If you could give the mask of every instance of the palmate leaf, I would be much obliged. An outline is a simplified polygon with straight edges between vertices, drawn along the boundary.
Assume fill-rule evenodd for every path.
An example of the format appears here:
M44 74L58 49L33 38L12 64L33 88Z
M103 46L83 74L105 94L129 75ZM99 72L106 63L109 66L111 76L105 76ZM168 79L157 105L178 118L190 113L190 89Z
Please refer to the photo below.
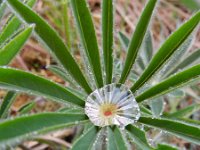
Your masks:
M143 93L136 97L137 102L141 102L147 99L158 97L158 96L163 95L180 87L190 83L191 82L200 77L200 65L198 65L191 67L191 68L181 72L171 77L170 77L154 86L151 88L147 90Z
M10 37L18 30L21 24L21 22L16 16L12 15L5 25L1 31L0 38L0 45L2 44ZM26 4L27 6L31 7L35 4L36 0L28 0Z
M91 149L96 139L98 131L98 128L94 126L91 127L91 128L86 131L86 133L82 134L73 144L71 150L81 150L79 149L89 150Z
M99 51L97 41L94 27L90 13L89 8L88 10L87 4L85 0L71 0L72 9L75 17L81 38L84 48L88 57L89 62L94 75L96 80L95 80L97 85L99 88L103 86L103 82L101 66L100 59Z
M35 31L38 36L38 37L42 43L47 46L50 51L64 68L65 69L71 74L74 78L84 89L87 93L91 93L92 91L78 65L70 53L68 49L65 45L64 43L55 31L49 26L47 22L38 15L28 7L18 0L12 1L14 0L7 0L8 5L12 8L17 15L24 19L24 21L25 21L30 24L34 23L36 25L35 27Z
M11 62L12 59L14 58L21 48L25 43L28 39L31 34L33 29L33 25L30 25L30 26L26 28L21 31L16 35L7 43L0 48L0 66L6 65Z
M11 91L9 92L8 92L6 96L5 96L1 105L0 106L0 118L6 118L8 114L8 111L16 96L16 93Z
M140 117L140 119L138 121L141 123L151 127L161 129L163 131L165 131L191 142L196 144L200 144L200 128L198 127L193 126L186 124L182 122L178 122L173 120L165 119L153 119L149 117Z
M200 19L200 11L199 11L188 21L182 25L179 29L172 34L161 47L157 53L153 58L150 63L146 69L140 77L134 84L131 89L132 92L134 92L146 83L163 65L175 52L178 48L187 38L194 30L199 23Z
M152 15L154 8L156 4L157 0L149 0L146 7L145 8L142 14L138 23L135 31L131 40L128 50L127 58L126 59L124 68L120 79L119 83L124 83L129 74L136 59L139 49L141 45L146 32Z
M102 5L102 37L103 47L104 61L106 76L106 84L110 84L112 81L113 62L113 56L112 58L113 48L113 23L114 25L113 18L113 0L103 0Z
M11 90L23 92L30 94L32 94L38 96L38 95L46 97L59 102L66 103L70 103L79 106L83 107L85 103L82 99L73 94L65 88L59 85L44 78L34 75L33 74L18 70L9 68L0 67L0 86L1 88L5 88Z
M18 117L13 120L9 120L1 122L0 125L0 149L4 149L6 147L4 146L9 146L12 144L16 144L22 140L27 139L28 139L35 136L36 135L50 131L62 128L66 128L67 126L71 126L76 124L78 122L80 123L87 120L87 118L85 115L77 114L54 113L53 113L44 113L40 114L36 114L28 116L24 116Z
M144 132L145 131L143 131L136 127L132 125L128 125L126 128L126 129L128 132L130 136L130 137L135 144L143 150L151 150L153 149L149 144L146 138L146 136Z

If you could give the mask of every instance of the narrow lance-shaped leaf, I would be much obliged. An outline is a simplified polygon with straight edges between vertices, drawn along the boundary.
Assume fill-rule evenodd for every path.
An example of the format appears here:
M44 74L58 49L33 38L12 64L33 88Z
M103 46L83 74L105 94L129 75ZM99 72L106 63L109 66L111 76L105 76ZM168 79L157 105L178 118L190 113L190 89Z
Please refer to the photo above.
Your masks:
M9 68L4 68L0 67L0 87L6 89L19 91L32 94L38 96L38 95L43 96L49 98L53 100L57 100L59 102L68 103L66 102L79 106L84 106L84 101L70 92L65 88L59 85L44 78L34 75L33 74L18 70Z
M67 46L70 48L71 48L71 37L70 33L71 35L70 30L70 21L68 9L69 5L69 1L67 0L63 0L62 3L62 12L64 28L65 37Z
M22 140L29 139L31 134L32 136L37 135L43 133L61 128L65 128L68 126L75 125L77 121L79 122L87 120L87 116L79 114L74 114L54 113L44 113L40 114L36 114L28 116L24 116L16 118L11 120L7 120L0 123L0 149L4 149L7 146L9 146L13 144L18 144L15 142L19 142Z
M1 31L0 38L0 45L2 44L17 31L21 24L21 22L16 16L12 15ZM27 6L31 7L35 4L36 0L28 0L27 2Z
M137 102L141 102L147 99L153 98L167 93L174 90L191 82L200 77L200 65L196 65L191 68L181 72L171 77L170 77L154 86L151 88L147 90L143 93L136 97Z
M125 49L129 47L128 46L130 42L129 38L124 34L121 32L119 32L119 37L122 44L125 48ZM144 60L141 56L141 53L138 57L137 64L138 62L139 67L143 70L145 69L145 65ZM146 40L146 37L145 38Z
M69 85L71 86L66 87L70 92L74 94L79 96L80 97L85 97L85 93L86 94L84 91L80 91L80 89L78 92L77 88L78 88L75 81L70 77L72 76L67 75L67 72L65 70L58 66L54 65L51 65L46 68L51 71L57 75L65 81L71 84Z
M168 118L187 118L188 117L199 110L200 110L200 104L194 104L192 105L187 107L183 109L177 111L171 114L167 115Z
M126 59L124 68L119 82L122 83L124 83L130 72L135 61L139 50L146 32L152 15L154 8L156 4L157 0L149 0L142 14L138 23L135 31L132 38L130 43L129 45L127 57Z
M199 120L195 120L186 118L178 118L178 120L184 123L186 123L190 125L195 126L199 128L200 128L200 121Z
M117 127L115 127L113 133L114 131L114 138L116 142L117 146L117 150L128 150L129 148L128 142L125 138L125 132L123 135L123 132Z
M146 107L141 104L140 107L141 113L145 114L146 115L152 115L152 112Z
M108 141L105 143L107 144L106 147L107 150L119 150L117 146L116 141L112 138L114 138L114 134L111 128L109 127L107 127L107 135Z
M150 101L150 105L152 112L153 116L157 118L161 116L163 112L164 108L164 99L165 98L161 97L159 98L158 98L154 100Z
M150 31L148 31L145 37L144 42L144 46L143 46L145 54L146 54L147 62L148 63L151 59L153 55L153 45L152 36Z
M85 0L71 0L72 8L77 24L82 42L83 45L86 53L88 57L89 62L92 70L95 77L95 80L98 87L102 87L103 86L103 82L101 66L100 59L99 51L97 41L94 27L89 9Z
M134 92L146 83L163 65L175 52L178 48L187 38L194 30L199 23L200 19L200 11L199 11L188 21L184 24L175 32L171 35L161 47L155 56L154 56L149 65L138 80L131 88L132 92Z
M193 143L198 144L200 143L200 128L193 126L188 125L183 123L184 122L178 122L173 120L163 119L153 119L149 117L140 117L139 122L151 127L160 129L164 131L166 131L174 135L184 139Z
M36 103L34 102L30 102L21 107L18 111L20 114L20 115L28 113L33 109Z
M157 148L154 150L178 150L178 148L174 147L170 146L172 145L162 144L158 144Z
M17 34L5 45L0 50L0 65L8 65L20 50L21 48L27 40L31 34L33 29L33 26L29 26L31 27L26 28L22 31ZM15 93L11 91L12 92L8 92L4 99L2 104L0 108L0 118L5 118L7 114L8 116L8 111L14 100L16 95ZM17 32L13 30L12 32ZM7 31L6 29L5 31Z
M122 45L125 49L127 49L130 42L129 38L123 33L121 32L119 32L119 38Z
M143 131L136 127L132 125L128 125L126 128L126 130L127 130L129 134L131 139L132 139L132 143L133 142L143 150L151 150L153 149L149 144L146 138L146 136L144 132L145 131Z
M74 142L72 146L72 149L70 150L81 150L79 149L89 150L91 149L94 143L94 142L96 139L98 131L97 127L93 126L92 126L87 132L80 136L80 138L76 139L78 140Z
M55 31L50 27L46 21L39 16L28 7L18 0L12 1L14 0L7 0L7 1L9 5L14 11L18 15L22 18L28 23L30 24L33 23L36 25L35 30L39 38L48 48L57 59L60 63L74 78L84 89L87 93L91 93L92 90L91 89L85 78L78 65L70 53L68 49L65 45L64 43Z
M0 3L0 19L3 17L6 6L5 3Z
M15 92L9 91L11 92L8 92L6 96L4 98L2 103L0 107L0 118L6 118L8 114L8 111L10 107L16 96Z
M176 67L169 72L166 76L167 77L179 71L180 70L181 70L189 66L190 65L192 65L195 61L200 60L200 49L197 50L191 54L187 57L183 59L183 61L179 63Z
M71 78L68 76L66 71L60 67L56 65L51 65L46 68L51 71L57 75L65 81L66 81L72 85L74 85L74 84Z
M182 58L183 58L186 53L193 43L194 40L193 40L195 36L192 33L181 45L176 51L176 52L169 60L164 66L158 73L158 75L160 79L160 80L165 79L168 75L169 72L176 67L176 65L180 63L181 59Z
M199 1L195 0L189 0L191 1L185 0L180 0L181 4L182 3L191 10L194 11L196 11L200 9L200 5Z
M113 64L113 59L112 55L113 51L113 18L113 0L103 0L102 5L102 34L103 49L104 61L106 76L106 84L108 84L112 82L112 78Z
M33 28L32 24L31 26L28 27L21 31L10 40L12 41L10 41L4 45L2 46L4 47L0 48L0 66L6 65L11 62L11 61L16 55L28 39L32 32Z

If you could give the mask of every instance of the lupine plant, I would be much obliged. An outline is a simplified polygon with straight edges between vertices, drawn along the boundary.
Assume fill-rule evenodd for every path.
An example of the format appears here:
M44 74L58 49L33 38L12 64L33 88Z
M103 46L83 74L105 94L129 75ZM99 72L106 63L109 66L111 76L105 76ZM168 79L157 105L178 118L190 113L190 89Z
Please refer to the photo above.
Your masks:
M70 2L82 46L80 51L84 64L79 64L71 53L70 49L66 46L61 38L49 24L30 8L36 1L30 0L27 4L17 0L5 0L1 5L0 12L6 4L17 17L13 15L11 20L6 25L1 34L0 65L0 87L9 91L0 108L0 149L6 149L11 146L14 146L25 140L33 139L39 135L53 131L73 126L81 126L85 129L74 142L71 149L76 150L100 149L117 150L123 150L130 149L135 145L136 149L142 149L146 150L157 149L177 149L173 147L165 144L155 144L150 142L146 135L154 129L173 135L195 144L200 144L200 131L199 122L184 117L190 115L194 112L199 109L198 105L193 105L172 114L160 114L162 110L158 110L159 106L160 97L191 83L198 80L200 76L200 64L190 66L190 64L197 60L199 55L199 50L182 60L171 68L170 61L175 56L180 55L183 46L197 29L200 19L200 11L196 12L192 17L167 38L154 55L150 40L149 26L155 8L158 2L157 0L148 0L136 27L131 39L129 40L124 34L120 33L120 38L125 46L127 52L125 61L119 65L118 61L114 56L114 41L113 37L114 25L114 0L102 0L102 51L100 51L91 15L86 0L71 0ZM7 67L8 64L24 44L32 32L35 37L37 37L39 42L43 44L57 62L59 66L49 66L50 70L71 84L69 88L34 74L13 68ZM13 118L8 117L8 110L16 94L17 93L25 93L37 96L41 96L63 104L63 108L56 112L52 112L24 115ZM142 68L139 74L133 68L134 65ZM162 70L164 67L164 72L161 77L157 80L158 75ZM19 19L24 23L24 29L19 29L21 23ZM3 41L2 37L4 33L5 37ZM26 110L30 105L24 107ZM19 32L14 32L17 28ZM150 104L151 110L147 105ZM10 28L9 32L5 30ZM146 58L144 62L144 54Z

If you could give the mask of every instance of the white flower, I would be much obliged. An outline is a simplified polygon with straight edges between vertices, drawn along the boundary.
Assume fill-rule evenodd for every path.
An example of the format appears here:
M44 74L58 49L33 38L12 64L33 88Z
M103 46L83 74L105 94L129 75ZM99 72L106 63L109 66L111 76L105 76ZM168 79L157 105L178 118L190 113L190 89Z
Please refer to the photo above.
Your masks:
M92 93L88 96L85 107L85 112L86 114L94 125L102 127L110 125L117 125L121 127L125 127L126 125L135 123L139 118L140 116L140 110L138 105L132 93L125 85L112 83L114 84L105 85L103 88L97 89Z

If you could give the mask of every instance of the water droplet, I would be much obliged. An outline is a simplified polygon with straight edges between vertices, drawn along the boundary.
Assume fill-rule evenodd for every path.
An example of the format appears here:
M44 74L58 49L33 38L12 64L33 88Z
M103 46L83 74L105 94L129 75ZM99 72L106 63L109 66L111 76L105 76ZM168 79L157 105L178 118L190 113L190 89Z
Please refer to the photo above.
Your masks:
M111 84L107 85L100 89L97 89L92 93L88 96L85 107L85 112L86 114L94 125L102 127L112 125L117 125L121 128L123 129L126 125L135 123L138 120L140 116L140 110L132 92L125 85L112 83L114 84Z

